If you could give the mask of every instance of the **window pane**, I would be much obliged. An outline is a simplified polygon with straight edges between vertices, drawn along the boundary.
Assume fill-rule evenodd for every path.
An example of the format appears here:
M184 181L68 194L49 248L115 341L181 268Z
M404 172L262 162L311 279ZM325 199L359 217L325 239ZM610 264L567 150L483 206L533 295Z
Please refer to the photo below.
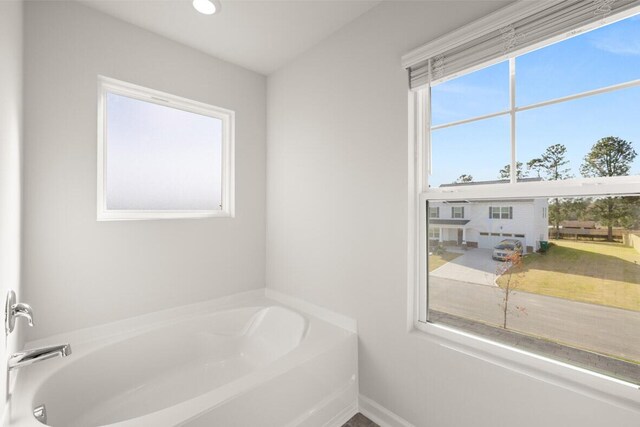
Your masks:
M640 16L635 16L526 54L516 59L516 89L517 105L522 106L546 100L570 95L640 78Z
M108 209L120 210L221 210L221 168L222 120L119 95L107 93L107 130L106 203Z
M449 184L470 179L475 182L501 179L500 170L510 163L510 120L507 115L445 128L433 131L431 136L432 148L432 174L429 178L430 187L437 187L443 184ZM460 179L462 175L468 176Z
M562 360L633 382L640 382L640 340L636 339L640 326L640 197L618 197L549 199L545 198L511 199L499 203L513 211L513 220L487 219L490 207L495 201L470 200L465 206L468 221L429 220L429 227L439 229L439 242L429 241L429 321L448 324L516 347ZM560 216L558 232L544 214L545 208L553 209L557 203ZM460 245L459 235L467 245Z
M533 177L540 176L545 179L564 178L571 176L576 177L583 176L581 170L585 157L599 140L609 137L614 137L629 143L631 149L640 154L640 123L638 119L638 109L640 105L640 88L631 88L521 112L517 114L517 153L519 162L523 163L523 173ZM640 157L632 155L631 150L626 149L627 154L633 159L621 163L630 165L627 174L631 175L640 173ZM545 154L548 161L541 163L532 162L530 167L526 167L532 160L544 158ZM616 145L623 147L624 143L617 141ZM554 163L561 164L557 169L553 167Z
M454 79L432 87L431 95L432 99L432 124L436 125L484 115L507 110L509 106L509 71L508 62L503 62Z

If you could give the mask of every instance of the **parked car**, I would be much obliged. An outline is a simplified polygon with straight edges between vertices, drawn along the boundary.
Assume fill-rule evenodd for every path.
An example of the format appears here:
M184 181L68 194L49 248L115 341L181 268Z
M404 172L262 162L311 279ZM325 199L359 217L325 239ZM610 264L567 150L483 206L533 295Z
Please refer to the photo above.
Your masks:
M494 247L492 257L494 260L498 260L503 261L511 257L514 253L523 254L523 247L521 241L516 239L505 239L500 242Z

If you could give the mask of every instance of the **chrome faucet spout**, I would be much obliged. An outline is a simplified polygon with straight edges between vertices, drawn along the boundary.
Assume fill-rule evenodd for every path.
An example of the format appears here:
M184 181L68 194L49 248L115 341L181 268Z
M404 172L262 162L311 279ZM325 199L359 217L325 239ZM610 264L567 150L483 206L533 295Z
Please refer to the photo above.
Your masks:
M8 366L9 370L17 369L26 366L42 361L57 357L64 357L68 356L72 353L70 344L62 344L64 345L59 345L39 348L13 354L9 359Z

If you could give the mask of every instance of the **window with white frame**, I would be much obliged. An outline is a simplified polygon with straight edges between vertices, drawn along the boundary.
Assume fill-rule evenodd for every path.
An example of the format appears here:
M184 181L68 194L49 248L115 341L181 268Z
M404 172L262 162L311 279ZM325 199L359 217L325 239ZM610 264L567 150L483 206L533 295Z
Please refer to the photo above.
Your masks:
M105 77L99 77L98 149L98 220L186 218L233 216L234 206L233 182L234 158L234 115L232 111Z
M430 207L429 210L429 217L432 218L439 218L439 207Z
M455 206L451 207L451 218L456 219L463 219L464 217L464 207L458 206Z
M489 210L489 218L494 219L513 219L513 207L506 207L502 206L504 207L490 207Z
M566 22L543 4L525 6L532 16L513 14L523 20L548 20L558 27L546 37L527 44L527 37L538 37L541 32L519 33L520 21L492 30L504 48L480 63L460 64L488 53L472 51L491 37L485 34L476 42L468 40L457 47L445 37L449 51L438 52L436 41L430 48L433 54L409 67L411 84L416 94L416 136L423 161L419 166L420 209L429 209L429 203L465 203L469 220L457 225L474 257L452 252L446 256L431 250L432 233L428 216L419 231L428 237L419 248L419 268L417 325L438 325L476 335L516 348L635 384L640 384L640 341L636 337L640 324L640 245L633 244L640 236L640 124L636 117L640 100L640 53L628 48L640 39L640 1L622 1L600 16L592 2L577 0L575 10L565 11L565 16L582 13ZM486 257L485 266L475 276L452 271L451 275L431 274L430 268L458 258L458 262ZM465 218L460 213L452 208L452 218Z

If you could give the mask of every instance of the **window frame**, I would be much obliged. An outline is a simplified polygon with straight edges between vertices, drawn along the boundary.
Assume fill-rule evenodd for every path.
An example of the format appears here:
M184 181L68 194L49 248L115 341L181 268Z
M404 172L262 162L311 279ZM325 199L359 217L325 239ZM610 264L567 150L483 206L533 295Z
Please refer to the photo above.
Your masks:
M419 338L430 340L447 348L498 366L634 411L640 411L640 389L638 385L538 354L519 349L445 324L428 322L426 281L428 276L427 237L425 230L428 223L427 202L466 201L476 199L516 199L524 197L584 197L608 195L638 195L640 176L624 176L608 178L582 178L559 181L518 182L513 175L508 183L441 188L429 188L427 176L432 169L430 138L431 120L429 111L430 87L408 91L409 197L409 232L408 292L407 331ZM466 26L404 56L403 66L428 51L432 55L457 43L461 43L493 26L498 28L512 22L528 7L525 2L516 2L487 17ZM516 50L508 56L514 57L572 36L637 14L640 5L629 10L605 17L597 23L573 30L526 49ZM637 81L587 92L587 96L638 85ZM544 106L577 98L573 95L562 99L546 101L535 106ZM511 170L516 170L516 151L512 134ZM511 58L506 55L489 63L466 71L470 72ZM515 120L515 94L512 90L510 116ZM459 77L462 73L441 80Z
M636 411L640 411L640 386L635 384L542 355L522 350L507 344L485 338L468 331L443 324L430 322L428 316L428 292L427 281L428 271L426 237L427 233L428 219L425 213L428 202L440 202L458 199L468 201L499 198L503 200L536 197L579 197L637 195L640 187L640 176L621 176L610 178L588 178L532 183L477 185L470 188L461 187L455 192L433 190L419 194L417 205L420 217L416 230L419 244L417 260L418 266L414 276L417 284L410 293L415 299L411 305L414 309L409 330L435 341L446 347L468 355L584 394L588 394L610 403L614 403Z
M451 209L451 218L454 219L464 219L464 206L452 206ZM456 210L460 210L459 211L457 214Z
M104 76L98 74L97 153L97 221L127 220L187 219L198 218L225 217L233 218L235 214L235 112L227 109L196 101L130 83ZM107 128L107 113L106 102L108 93L115 94L150 103L215 118L222 121L221 162L221 209L211 210L122 210L108 209L106 202L107 140L106 136Z
M490 206L490 214L489 219L505 220L505 219L509 220L513 219L513 206ZM496 217L493 216L497 213L498 216ZM506 208L506 213L505 211Z

